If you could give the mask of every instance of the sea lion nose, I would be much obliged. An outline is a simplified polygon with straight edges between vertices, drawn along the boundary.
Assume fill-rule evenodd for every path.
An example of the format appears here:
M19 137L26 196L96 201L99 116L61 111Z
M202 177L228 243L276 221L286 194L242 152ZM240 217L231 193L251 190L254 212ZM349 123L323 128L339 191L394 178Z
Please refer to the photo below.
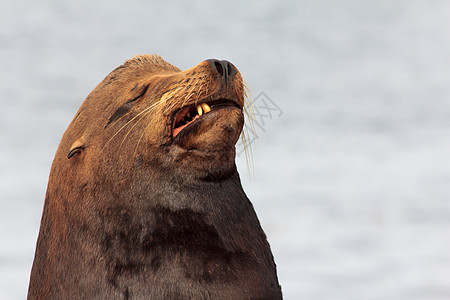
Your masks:
M223 77L225 81L232 80L232 79L237 72L237 70L233 64L228 61L224 60L210 59L208 60L207 60L210 64L213 70L217 73L222 77Z

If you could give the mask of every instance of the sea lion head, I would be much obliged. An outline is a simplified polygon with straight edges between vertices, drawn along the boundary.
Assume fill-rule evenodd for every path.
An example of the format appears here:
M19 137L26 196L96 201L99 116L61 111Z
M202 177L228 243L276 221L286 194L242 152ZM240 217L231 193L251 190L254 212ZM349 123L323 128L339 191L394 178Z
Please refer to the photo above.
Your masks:
M231 62L211 59L204 61L189 69L182 71L156 55L143 55L129 60L109 74L87 97L64 135L55 160L66 160L66 164L76 164L79 172L97 172L110 173L125 172L144 165L150 170L161 173L169 172L174 176L191 177L207 180L219 180L231 175L235 170L235 146L243 127L244 88L242 76Z

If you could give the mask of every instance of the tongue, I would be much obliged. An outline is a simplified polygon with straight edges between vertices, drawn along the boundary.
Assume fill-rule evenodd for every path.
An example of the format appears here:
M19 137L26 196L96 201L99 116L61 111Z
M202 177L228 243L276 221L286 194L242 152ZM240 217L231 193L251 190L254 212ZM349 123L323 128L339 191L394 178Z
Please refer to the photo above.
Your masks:
M177 136L180 131L190 123L188 123L186 124L181 126L177 128L174 128L173 131L173 137Z
M182 130L188 125L198 118L200 117L197 114L194 119L191 121L179 127L173 129L173 137L177 136L180 131Z

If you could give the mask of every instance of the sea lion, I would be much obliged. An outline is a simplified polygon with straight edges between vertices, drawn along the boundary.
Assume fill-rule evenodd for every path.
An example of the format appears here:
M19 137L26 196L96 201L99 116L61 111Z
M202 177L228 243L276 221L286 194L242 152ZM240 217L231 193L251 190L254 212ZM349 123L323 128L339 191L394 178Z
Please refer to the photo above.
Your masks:
M52 164L28 292L28 299L281 299L281 291L271 250L252 206L242 188L235 164L235 145L243 128L244 88L241 73L229 61L207 60L184 72L155 55L143 55L129 60L113 71L88 95L63 136Z

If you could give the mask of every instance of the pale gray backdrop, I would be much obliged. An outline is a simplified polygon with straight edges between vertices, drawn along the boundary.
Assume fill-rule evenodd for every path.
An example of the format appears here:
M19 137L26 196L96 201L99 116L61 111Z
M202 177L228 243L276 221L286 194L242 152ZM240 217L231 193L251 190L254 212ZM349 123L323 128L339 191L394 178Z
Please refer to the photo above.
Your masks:
M196 1L0 0L0 299L25 299L50 166L61 136L84 98L110 71L132 56L142 53L157 53L183 70L209 58L228 59L243 73L254 96L266 93L255 105L274 104L279 108L272 112L261 106L257 142L253 143L254 174L250 181L244 155L237 160L245 190L254 204L272 247L286 299L381 299L385 300L450 299L450 2L445 0L303 1Z

